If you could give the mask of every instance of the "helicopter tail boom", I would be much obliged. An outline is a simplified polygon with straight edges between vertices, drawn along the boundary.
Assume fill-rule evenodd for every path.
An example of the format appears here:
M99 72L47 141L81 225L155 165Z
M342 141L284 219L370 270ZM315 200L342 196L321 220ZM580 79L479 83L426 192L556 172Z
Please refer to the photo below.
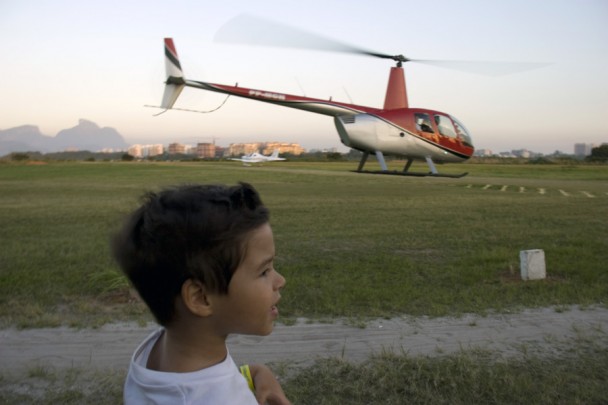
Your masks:
M164 92L161 104L161 108L167 109L171 109L179 96L185 85L185 81L177 53L172 38L164 38L165 50L165 64L167 79L166 79Z

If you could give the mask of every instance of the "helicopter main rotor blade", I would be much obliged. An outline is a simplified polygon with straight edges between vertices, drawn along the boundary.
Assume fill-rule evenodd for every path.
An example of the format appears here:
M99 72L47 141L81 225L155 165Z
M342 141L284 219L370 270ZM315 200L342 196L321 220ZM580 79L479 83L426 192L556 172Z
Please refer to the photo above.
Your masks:
M510 62L476 61L436 60L412 59L410 61L448 69L489 76L501 76L528 71L548 66L551 64L549 63L523 62Z
M404 56L377 52L356 46L284 24L247 14L242 14L225 23L215 35L215 41L219 42L307 49L357 54L395 60L400 67L402 62L415 62L472 73L490 76L499 76L536 69L550 64L544 63L509 62L463 61L429 60L421 59L411 59Z
M242 14L225 23L216 34L214 39L218 42L247 44L252 45L262 45L280 47L297 48L349 53L367 55L381 58L394 59L393 55L376 52L355 46L314 33L280 23L247 14Z

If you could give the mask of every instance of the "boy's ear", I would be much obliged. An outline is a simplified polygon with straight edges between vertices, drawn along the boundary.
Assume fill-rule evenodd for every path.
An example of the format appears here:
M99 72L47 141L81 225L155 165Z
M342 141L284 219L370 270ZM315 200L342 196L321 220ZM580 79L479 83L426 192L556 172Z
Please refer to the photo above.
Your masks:
M193 279L188 279L182 284L181 295L183 303L189 311L198 316L205 317L212 314L212 308L205 285L200 281Z

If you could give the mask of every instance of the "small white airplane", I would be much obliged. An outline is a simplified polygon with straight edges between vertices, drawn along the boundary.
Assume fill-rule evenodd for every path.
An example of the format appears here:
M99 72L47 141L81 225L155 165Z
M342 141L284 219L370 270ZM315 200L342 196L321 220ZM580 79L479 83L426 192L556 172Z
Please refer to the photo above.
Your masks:
M244 155L240 158L232 158L229 160L239 161L243 162L244 165L254 163L260 163L278 161L283 161L287 159L283 158L280 158L278 148L270 155L266 156L257 152L252 153L247 155Z

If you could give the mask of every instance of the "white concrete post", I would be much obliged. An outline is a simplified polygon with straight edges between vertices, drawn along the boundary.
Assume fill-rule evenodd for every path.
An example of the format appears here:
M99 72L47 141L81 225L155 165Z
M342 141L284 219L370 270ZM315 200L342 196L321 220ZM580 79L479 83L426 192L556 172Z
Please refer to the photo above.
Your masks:
M545 279L546 277L545 255L543 250L539 249L532 250L526 250L520 251L520 258L521 276L522 280L534 280Z

